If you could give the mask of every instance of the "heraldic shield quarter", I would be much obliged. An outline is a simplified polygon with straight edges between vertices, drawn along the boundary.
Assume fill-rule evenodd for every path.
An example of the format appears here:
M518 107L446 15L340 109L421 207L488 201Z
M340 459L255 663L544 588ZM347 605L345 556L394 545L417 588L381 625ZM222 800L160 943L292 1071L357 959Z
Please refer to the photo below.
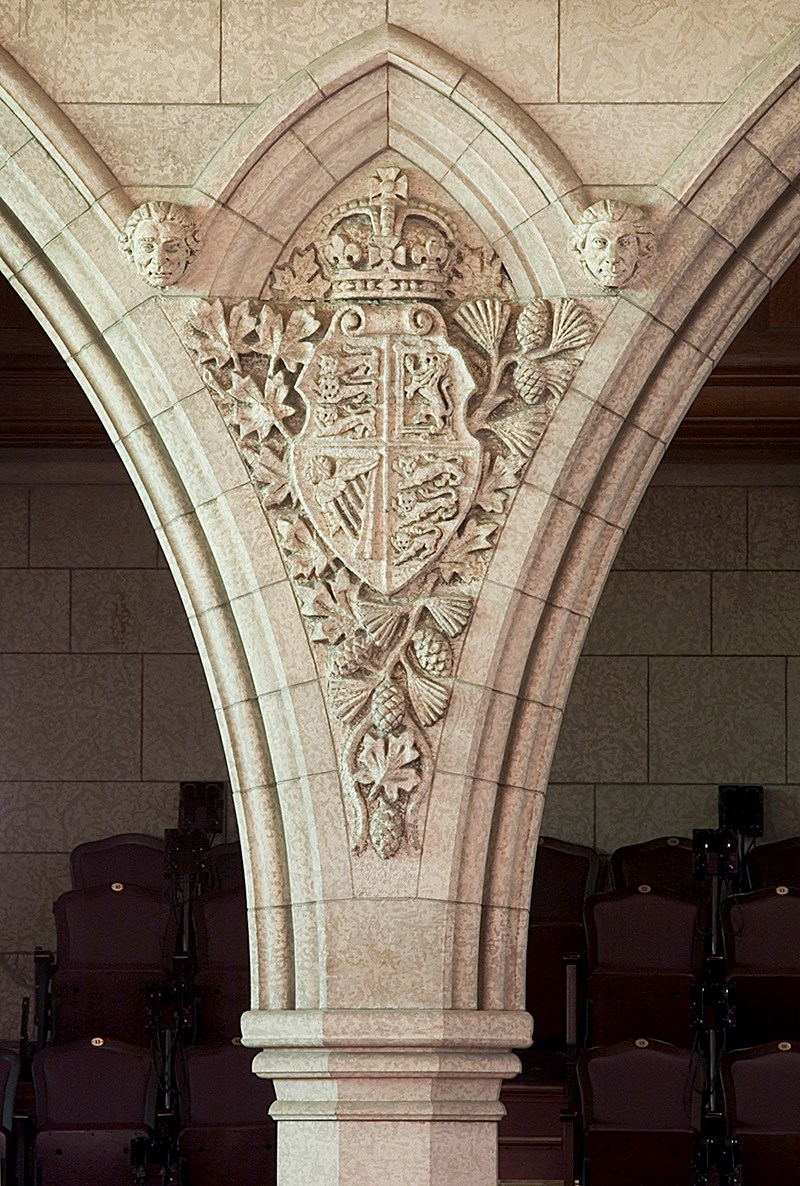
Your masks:
M439 311L428 303L353 303L337 311L325 336L303 368L295 385L308 407L304 428L290 446L289 467L306 512L320 536L351 570L378 591L388 595L401 589L440 555L471 509L481 475L481 445L466 427L466 405L476 386L461 354L448 340L446 325Z

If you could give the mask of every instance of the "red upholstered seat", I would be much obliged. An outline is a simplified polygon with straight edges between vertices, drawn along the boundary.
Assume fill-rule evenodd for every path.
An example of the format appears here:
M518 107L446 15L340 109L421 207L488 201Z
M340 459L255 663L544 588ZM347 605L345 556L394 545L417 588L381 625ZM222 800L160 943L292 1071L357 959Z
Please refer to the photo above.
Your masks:
M228 1040L239 1035L241 1014L249 1008L250 995L249 950L246 904L243 888L206 893L195 899L191 907L196 941L196 971L194 987L200 1003L199 1016L199 1032L203 1042Z
M693 842L688 838L671 836L656 838L642 843L620 847L612 853L610 864L613 884L615 889L634 888L641 884L646 884L696 899L704 883L694 878Z
M704 1073L702 1061L698 1053L659 1041L630 1039L607 1047L582 1051L577 1066L583 1118L583 1154L590 1186L675 1186L692 1181L691 1167L700 1126Z
M133 885L112 883L64 893L54 904L57 939L57 966L52 985L55 1041L66 1042L98 1034L141 1045L148 1041L144 992L147 982L161 979L169 968L173 949L174 927L170 909L158 892Z
M691 1045L690 1012L690 989L697 975L701 953L696 904L683 896L645 886L634 889L616 890L589 898L585 912L588 942L588 995L591 1045L603 1045L630 1037L657 1038L683 1045Z
M254 1076L251 1068L255 1051L230 1043L204 1047L191 1047L186 1052L186 1091L181 1102L183 1122L179 1138L179 1154L185 1159L190 1186L217 1186L225 1181L242 1186L275 1186L277 1170L276 1152L277 1126L267 1113L275 1097L271 1082Z
M735 985L736 1023L732 1044L743 1046L785 1038L800 1040L800 889L780 885L729 898L724 904L722 914L728 975Z
M731 1053L723 1058L721 1067L729 1136L741 1140L742 1186L777 1186L800 1180L800 1044L784 1041L769 1043Z
M133 1138L152 1136L155 1119L157 1080L150 1050L106 1039L100 1046L87 1039L39 1051L32 1064L36 1103L37 1126L34 1147L37 1186L100 1186L131 1182L130 1145Z
M534 1036L537 1044L564 1045L566 1038L566 973L564 957L567 953L585 954L585 934L583 924L583 908L586 897L595 891L600 859L592 849L543 836L538 844L528 935L526 997L526 1007L534 1018Z
M70 862L73 889L80 889L117 882L129 885L136 885L163 893L164 886L164 846L163 839L149 835L136 833L116 835L78 845L71 853Z

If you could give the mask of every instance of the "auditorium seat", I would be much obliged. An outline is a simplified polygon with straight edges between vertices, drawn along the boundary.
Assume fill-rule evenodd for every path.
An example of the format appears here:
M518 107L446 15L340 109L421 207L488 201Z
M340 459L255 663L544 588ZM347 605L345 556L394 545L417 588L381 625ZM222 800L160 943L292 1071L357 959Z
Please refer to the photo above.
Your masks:
M164 890L164 846L163 839L144 834L126 833L80 844L71 852L70 863L73 890L117 882L151 889L160 892Z
M211 877L211 888L222 890L232 890L244 887L244 874L241 847L238 841L211 846L207 853L208 866Z
M745 861L749 887L754 890L782 885L800 889L800 836L752 848Z
M800 1040L800 889L781 885L731 897L722 906L722 919L728 976L734 986L737 1019L732 1040L737 1047L785 1038Z
M11 1145L14 1123L14 1111L16 1094L20 1070L19 1056L10 1049L0 1048L0 1183L7 1183L7 1163L14 1159Z
M191 1047L186 1050L186 1089L181 1099L182 1125L179 1137L179 1155L185 1160L189 1186L219 1186L227 1182L240 1186L275 1186L277 1170L276 1154L277 1126L267 1112L275 1097L271 1082L254 1076L251 1067L256 1051L230 1043Z
M704 882L694 879L694 865L692 840L682 837L671 836L656 838L642 843L620 847L611 854L610 863L613 886L617 889L636 887L641 884L646 884L696 899Z
M623 1041L608 1047L583 1050L577 1064L583 1123L583 1186L678 1186L691 1184L693 1160L700 1128L704 1070L700 1054L659 1041L641 1038Z
M729 1136L741 1140L741 1186L778 1186L800 1181L800 1044L781 1040L734 1052L723 1056L721 1067Z
M588 998L590 1045L603 1045L639 1035L687 1045L691 1043L690 1014L690 990L700 964L702 942L697 926L697 904L683 896L643 885L633 889L615 890L588 898L585 910L588 944Z
M37 1120L34 1150L36 1186L125 1186L133 1181L130 1159L131 1140L152 1137L155 1122L157 1081L150 1050L97 1037L44 1049L35 1055L32 1064Z
M547 1045L564 1046L567 1042L566 1008L568 972L564 957L569 954L584 955L586 947L583 915L584 899L595 890L599 867L599 858L593 849L542 836L537 851L528 936L526 982L526 1007L534 1018L534 1035L537 1046Z
M119 882L66 892L54 904L57 940L57 965L52 983L54 1040L59 1043L100 1034L141 1045L148 1041L144 992L146 983L162 979L170 968L174 939L174 926L169 907L157 891Z
M228 1040L239 1035L241 1014L250 1007L249 946L245 895L243 889L210 891L195 898L191 906L196 948L196 972L194 978L194 989L199 1002L198 1033L203 1042Z

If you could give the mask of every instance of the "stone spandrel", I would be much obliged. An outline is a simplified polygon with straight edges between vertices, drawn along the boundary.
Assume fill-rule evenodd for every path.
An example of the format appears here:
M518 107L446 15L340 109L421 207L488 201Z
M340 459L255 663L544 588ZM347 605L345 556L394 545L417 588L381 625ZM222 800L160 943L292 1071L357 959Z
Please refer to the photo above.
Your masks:
M355 855L373 849L383 860L419 851L439 729L450 702L457 652L508 504L595 331L589 314L572 300L516 302L499 260L475 232L470 242L463 213L444 213L416 194L424 180L393 166L375 171L366 193L347 198L316 224L317 239L291 243L269 280L270 301L200 302L186 331L212 396L234 436L281 548L317 656L338 749L341 778L350 804L350 841Z

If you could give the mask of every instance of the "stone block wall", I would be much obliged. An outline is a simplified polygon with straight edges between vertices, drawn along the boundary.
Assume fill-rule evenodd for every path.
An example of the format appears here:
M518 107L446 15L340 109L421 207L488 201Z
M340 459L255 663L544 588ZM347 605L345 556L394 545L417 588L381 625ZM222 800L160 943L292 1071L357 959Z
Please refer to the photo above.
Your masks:
M136 492L114 455L42 453L22 460L10 450L0 457L0 1040L17 1035L21 996L32 991L33 949L54 944L52 901L70 886L68 856L75 844L118 832L143 830L157 835L177 822L178 781L185 778L225 778L225 763L209 695L193 639L173 581Z
M692 828L716 826L717 783L755 783L765 785L765 839L772 840L800 832L800 467L757 465L686 466L662 464L626 535L589 631L571 691L551 775L541 832L610 851L621 845L671 833L690 835Z

